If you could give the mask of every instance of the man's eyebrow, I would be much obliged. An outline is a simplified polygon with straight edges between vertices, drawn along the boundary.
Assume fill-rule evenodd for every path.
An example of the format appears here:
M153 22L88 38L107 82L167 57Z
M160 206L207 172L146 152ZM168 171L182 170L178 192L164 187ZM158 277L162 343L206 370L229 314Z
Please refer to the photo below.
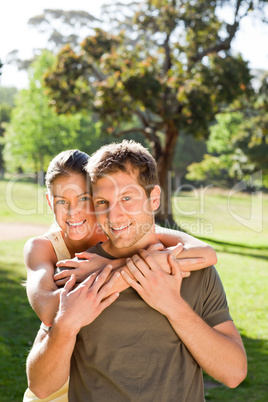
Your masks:
M84 195L90 195L90 192L86 192L82 193L76 196L79 197L80 197ZM54 198L66 198L66 197L59 195L53 195Z

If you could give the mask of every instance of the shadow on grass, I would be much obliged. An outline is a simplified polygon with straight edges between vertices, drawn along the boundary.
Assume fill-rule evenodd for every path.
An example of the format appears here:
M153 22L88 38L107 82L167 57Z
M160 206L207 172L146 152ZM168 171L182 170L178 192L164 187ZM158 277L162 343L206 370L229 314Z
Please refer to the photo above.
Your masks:
M0 320L1 324L0 331L0 370L1 374L0 381L0 402L21 402L23 394L26 388L27 383L25 371L25 364L28 353L37 332L40 322L38 318L31 308L27 298L25 288L22 287L20 278L11 278L8 271L0 266ZM10 264L9 268L12 273L12 268L16 269L17 265Z
M246 378L236 389L230 389L216 382L210 377L204 373L204 381L210 386L205 388L205 395L206 401L237 402L266 402L268 393L268 385L267 381L268 375L267 357L268 353L268 340L260 339L252 339L242 334L243 342L247 353L248 365L248 373Z
M252 249L257 250L267 250L267 246L259 246L251 245L236 243L227 242L213 239L213 238L202 237L198 236L198 240L199 239L210 244L214 244L222 246L238 248Z

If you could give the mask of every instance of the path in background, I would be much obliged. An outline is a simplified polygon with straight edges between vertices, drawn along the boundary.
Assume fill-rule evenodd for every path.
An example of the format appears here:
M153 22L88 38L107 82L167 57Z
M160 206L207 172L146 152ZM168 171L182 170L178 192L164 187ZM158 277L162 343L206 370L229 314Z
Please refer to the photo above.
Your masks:
M0 241L5 240L17 240L25 238L26 239L35 236L41 235L48 231L48 230L50 226L42 225L38 225L23 223L1 223L0 221Z

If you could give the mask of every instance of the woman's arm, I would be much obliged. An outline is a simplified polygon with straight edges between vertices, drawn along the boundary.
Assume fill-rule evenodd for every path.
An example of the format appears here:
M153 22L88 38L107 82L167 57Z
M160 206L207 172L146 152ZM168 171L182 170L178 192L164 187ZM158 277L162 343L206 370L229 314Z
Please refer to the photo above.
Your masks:
M156 231L158 239L167 247L175 247L178 243L182 243L183 247L183 251L178 254L176 258L180 260L180 264L181 270L185 271L189 271L201 269L209 266L217 264L217 256L215 250L205 242L201 241L194 237L186 233L157 226L156 227ZM194 262L193 260L188 263L187 259L191 259L203 256L204 260L202 261L198 261Z
M55 269L57 262L57 258L50 240L45 237L36 237L28 240L24 247L24 259L27 271L27 281L26 288L29 301L32 307L42 322L47 326L51 326L57 312L59 304L59 298L61 291L58 287L65 284L69 279L72 274L75 274L77 282L81 282L91 274L102 269L108 264L112 265L115 269L124 266L126 260L110 260L92 253L86 253L88 260L84 261L76 259L67 260L61 264L65 267L65 270L55 275ZM120 277L121 286L119 284L116 290L121 291L128 287L124 280ZM76 269L69 269L71 267Z
M27 271L27 281L26 288L29 301L32 307L41 320L45 325L50 326L56 314L57 308L58 310L60 289L55 284L53 276L55 267L57 260L52 244L46 237L37 237L36 238L32 238L27 241L24 247L24 259Z

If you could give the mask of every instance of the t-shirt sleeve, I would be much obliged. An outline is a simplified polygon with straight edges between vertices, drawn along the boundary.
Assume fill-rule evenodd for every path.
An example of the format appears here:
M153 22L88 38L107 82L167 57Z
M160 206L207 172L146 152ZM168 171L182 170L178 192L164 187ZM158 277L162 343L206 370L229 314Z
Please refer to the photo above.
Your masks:
M214 266L213 266L206 269L204 284L204 295L203 310L202 317L206 323L212 327L227 321L232 320L230 314L225 292L220 278Z

